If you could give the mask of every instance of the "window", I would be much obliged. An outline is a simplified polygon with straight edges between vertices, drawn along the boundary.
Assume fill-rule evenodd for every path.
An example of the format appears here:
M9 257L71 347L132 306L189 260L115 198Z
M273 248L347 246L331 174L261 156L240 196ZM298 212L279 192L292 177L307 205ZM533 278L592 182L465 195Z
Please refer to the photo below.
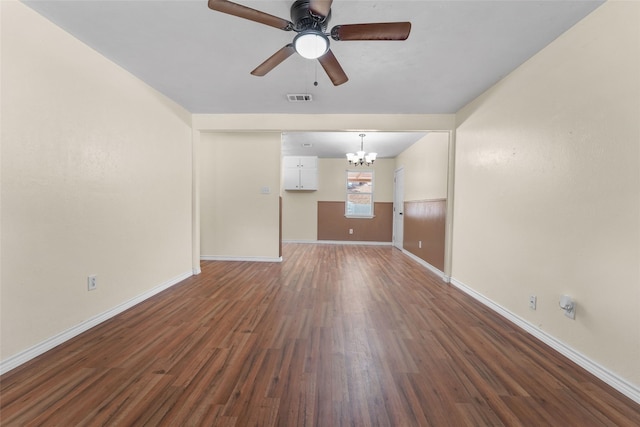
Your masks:
M347 171L345 215L349 217L373 217L373 181L374 175L373 171Z

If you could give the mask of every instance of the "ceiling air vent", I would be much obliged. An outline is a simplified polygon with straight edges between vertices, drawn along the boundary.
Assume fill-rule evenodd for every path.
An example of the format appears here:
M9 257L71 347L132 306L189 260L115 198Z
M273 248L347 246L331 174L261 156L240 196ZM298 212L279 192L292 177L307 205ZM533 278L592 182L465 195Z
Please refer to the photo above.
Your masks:
M288 97L289 102L311 102L312 100L312 95L310 94L287 94L287 99Z

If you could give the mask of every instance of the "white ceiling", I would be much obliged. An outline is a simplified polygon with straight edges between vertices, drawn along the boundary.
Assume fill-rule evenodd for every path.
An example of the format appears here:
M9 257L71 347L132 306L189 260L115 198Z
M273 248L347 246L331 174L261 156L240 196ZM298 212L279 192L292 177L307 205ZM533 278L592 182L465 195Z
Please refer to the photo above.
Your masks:
M250 76L250 71L276 51L291 41L295 34L210 10L206 0L132 1L91 0L79 1L51 0L22 0L29 6L71 34L193 113L410 114L453 114L540 50L600 5L605 0L564 0L380 1L334 0L329 28L339 24L375 22L412 21L411 33L407 41L332 41L331 49L351 80L334 88L317 61L304 59L295 54L264 77ZM352 135L333 132L309 133L297 132L283 135L283 154L306 154L341 158L346 151L354 151L359 145L358 131ZM365 150L379 152L381 157L393 157L425 134L367 132ZM291 0L238 1L242 4L289 20ZM313 102L289 102L286 95L293 93L312 94ZM305 142L312 142L313 151L300 146ZM379 144L379 140L387 141L388 149Z
M282 155L286 156L295 155L313 155L324 158L344 158L347 152L354 153L360 149L361 141L360 134L364 134L364 151L377 153L378 158L393 158L424 137L428 132L388 132L359 131L355 132L282 132Z

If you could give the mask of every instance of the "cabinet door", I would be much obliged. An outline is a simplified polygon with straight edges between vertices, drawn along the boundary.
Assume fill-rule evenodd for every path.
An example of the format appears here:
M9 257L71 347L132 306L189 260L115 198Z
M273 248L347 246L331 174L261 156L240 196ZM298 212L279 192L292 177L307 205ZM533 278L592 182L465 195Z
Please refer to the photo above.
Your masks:
M294 156L286 156L284 157L283 158L283 168L298 168L299 166L299 158Z
M307 190L317 190L317 169L306 169L302 168L299 170L300 178L300 189Z
M295 190L299 189L300 181L300 172L298 168L285 168L283 178L284 190Z
M317 157L313 156L302 156L304 157L299 157L299 167L307 169L307 168L311 168L316 169L317 167Z

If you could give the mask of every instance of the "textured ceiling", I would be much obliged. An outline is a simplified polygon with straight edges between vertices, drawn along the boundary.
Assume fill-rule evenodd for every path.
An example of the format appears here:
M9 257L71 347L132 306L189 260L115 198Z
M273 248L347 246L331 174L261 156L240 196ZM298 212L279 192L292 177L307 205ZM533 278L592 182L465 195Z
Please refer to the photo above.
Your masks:
M302 113L419 114L454 113L549 43L597 7L603 1L555 0L531 1L362 1L334 0L330 25L371 22L412 21L412 31L407 41L333 41L331 48L351 80L334 88L317 61L304 59L295 54L264 77L254 77L248 73L273 53L291 41L295 34L210 10L206 0L140 1L76 1L50 0L24 2L31 7L94 49L121 66L193 113ZM239 1L237 2L289 20L290 0ZM311 93L314 101L307 103L292 103L287 100L287 93Z
M291 155L313 155L324 158L344 158L347 152L354 152L359 151L362 139L365 152L376 152L379 158L394 158L426 135L426 132L373 132L369 131L363 132L282 132L282 154L286 156ZM366 135L361 139L360 134Z
M347 83L334 88L317 61L304 59L295 54L264 77L250 76L250 71L276 51L291 41L295 34L210 10L206 0L80 1L48 0L23 2L77 38L193 113L410 114L453 114L548 44L601 4L601 0L576 0L370 1L334 0L329 28L339 24L378 22L411 21L412 29L407 41L332 42L331 48L350 79ZM360 143L359 132L291 132L283 134L283 155L317 155L321 157L343 157L346 151L356 151ZM381 157L393 157L425 134L412 132L366 132L365 150L378 152ZM289 20L291 0L236 1L236 2ZM289 102L286 94L311 93L313 102Z

